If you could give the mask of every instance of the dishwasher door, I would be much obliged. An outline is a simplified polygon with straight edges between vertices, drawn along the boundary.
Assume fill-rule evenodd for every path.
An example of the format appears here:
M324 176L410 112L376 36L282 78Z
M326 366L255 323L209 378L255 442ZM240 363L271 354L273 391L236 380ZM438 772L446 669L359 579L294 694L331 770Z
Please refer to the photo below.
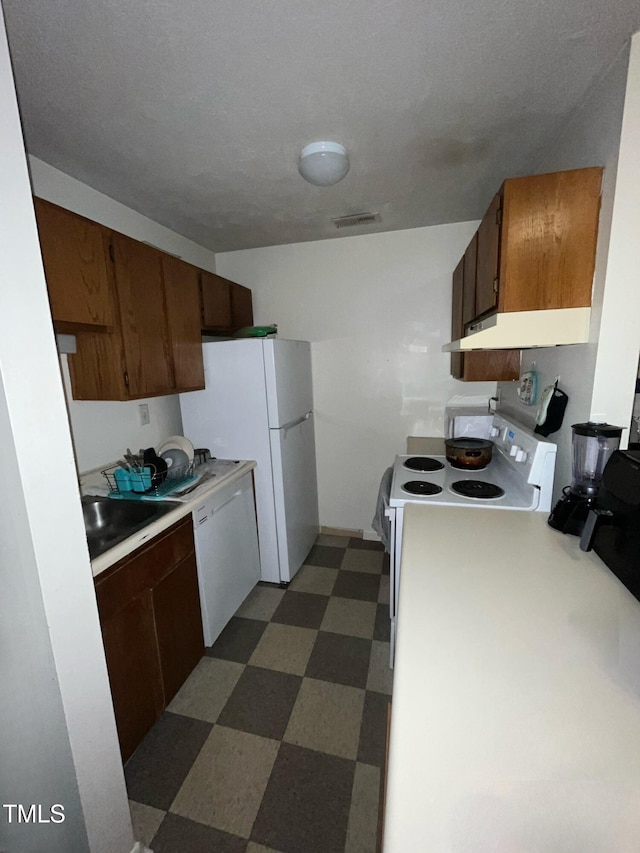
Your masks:
M205 645L210 647L260 578L260 567L252 476L250 472L238 480L229 484L213 494L194 511L193 516L198 573Z

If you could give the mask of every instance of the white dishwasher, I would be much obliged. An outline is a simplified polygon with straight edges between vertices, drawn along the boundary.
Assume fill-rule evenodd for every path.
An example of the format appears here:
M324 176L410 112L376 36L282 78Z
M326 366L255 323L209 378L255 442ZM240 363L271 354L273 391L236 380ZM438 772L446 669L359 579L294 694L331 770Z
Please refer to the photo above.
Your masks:
M205 645L210 647L260 578L260 567L252 475L249 471L241 478L223 487L211 495L194 510L193 517L196 553Z

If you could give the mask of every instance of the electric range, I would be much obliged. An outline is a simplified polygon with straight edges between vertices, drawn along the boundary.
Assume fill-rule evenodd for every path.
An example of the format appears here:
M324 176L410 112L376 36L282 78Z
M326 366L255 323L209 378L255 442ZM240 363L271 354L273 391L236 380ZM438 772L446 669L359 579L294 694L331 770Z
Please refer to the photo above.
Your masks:
M401 561L404 508L407 503L423 503L433 505L504 510L549 512L551 508L554 472L557 448L555 444L541 438L530 430L501 415L494 414L489 438L494 442L491 461L484 469L476 470L456 467L443 456L400 455L395 458L389 499L386 514L390 518L391 582L390 608L391 624L391 661L393 665Z

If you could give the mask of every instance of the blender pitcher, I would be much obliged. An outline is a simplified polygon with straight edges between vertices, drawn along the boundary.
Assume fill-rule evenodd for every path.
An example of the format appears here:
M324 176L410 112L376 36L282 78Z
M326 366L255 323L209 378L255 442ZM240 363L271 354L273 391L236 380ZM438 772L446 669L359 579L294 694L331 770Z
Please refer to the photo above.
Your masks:
M565 533L581 535L589 511L598 493L604 468L612 453L618 449L622 428L605 423L587 422L572 425L572 478L571 485L564 488L562 497L553 508L548 520L550 526Z
M572 443L573 448L572 461L572 480L570 489L574 494L592 498L597 494L602 478L604 468L610 456L619 446L622 428L603 423L588 422L572 425L573 434Z

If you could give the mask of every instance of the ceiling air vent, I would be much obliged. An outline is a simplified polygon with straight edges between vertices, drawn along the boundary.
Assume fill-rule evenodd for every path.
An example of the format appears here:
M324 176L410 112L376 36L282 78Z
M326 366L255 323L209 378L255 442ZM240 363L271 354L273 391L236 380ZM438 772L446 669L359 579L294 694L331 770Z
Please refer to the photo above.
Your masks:
M382 220L378 213L367 213L356 214L332 218L332 221L337 229L341 229L351 227L367 225L379 222Z

